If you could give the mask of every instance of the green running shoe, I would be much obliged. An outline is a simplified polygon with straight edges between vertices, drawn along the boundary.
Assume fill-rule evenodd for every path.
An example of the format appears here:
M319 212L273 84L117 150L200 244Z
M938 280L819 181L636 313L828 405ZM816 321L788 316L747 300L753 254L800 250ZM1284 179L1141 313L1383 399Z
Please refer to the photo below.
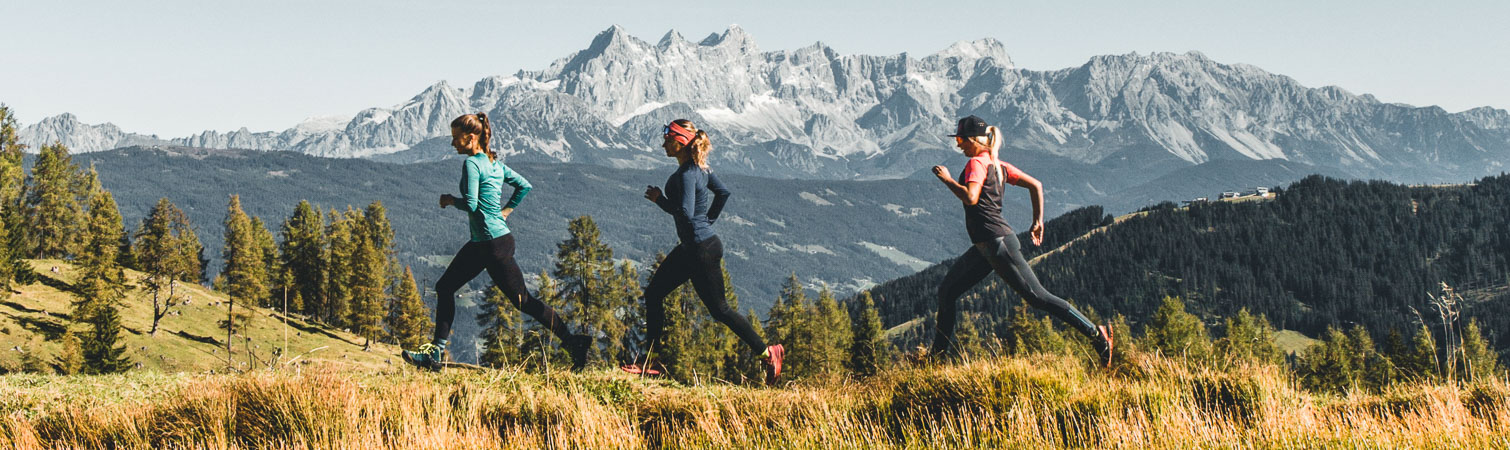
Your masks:
M402 351L401 355L405 361L420 368L439 372L445 359L444 354L444 347L433 343L422 344L417 351Z

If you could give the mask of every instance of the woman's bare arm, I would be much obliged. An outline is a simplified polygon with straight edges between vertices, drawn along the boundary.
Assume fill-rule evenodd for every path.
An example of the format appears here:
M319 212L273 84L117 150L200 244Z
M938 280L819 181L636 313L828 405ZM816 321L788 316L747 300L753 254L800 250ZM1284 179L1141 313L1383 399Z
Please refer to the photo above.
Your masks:
M1030 234L1035 245L1041 245L1043 239L1044 227L1043 223L1044 217L1044 201L1042 185L1040 181L1024 173L1019 176L1014 185L1025 188L1029 191L1031 201L1033 209L1033 223L1030 229Z

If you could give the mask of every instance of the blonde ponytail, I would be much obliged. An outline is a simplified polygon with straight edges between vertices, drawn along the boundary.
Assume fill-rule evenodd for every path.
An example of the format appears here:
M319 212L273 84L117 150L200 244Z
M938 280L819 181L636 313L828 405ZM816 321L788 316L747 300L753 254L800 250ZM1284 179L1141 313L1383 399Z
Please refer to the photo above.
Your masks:
M705 131L697 130L694 138L689 144L692 161L703 170L709 170L708 159L709 153L711 149L711 143Z
M672 122L675 126L680 127L693 135L683 145L682 151L686 153L686 157L696 165L705 171L709 170L708 159L712 144L711 140L706 132L697 128L690 120L684 119L677 119Z
M1002 144L1001 133L997 127L993 126L987 126L987 135L981 136L977 136L973 138L977 143L988 147L990 150L991 163L998 178L999 186L1004 192L1006 181L1004 178L999 160L999 149Z

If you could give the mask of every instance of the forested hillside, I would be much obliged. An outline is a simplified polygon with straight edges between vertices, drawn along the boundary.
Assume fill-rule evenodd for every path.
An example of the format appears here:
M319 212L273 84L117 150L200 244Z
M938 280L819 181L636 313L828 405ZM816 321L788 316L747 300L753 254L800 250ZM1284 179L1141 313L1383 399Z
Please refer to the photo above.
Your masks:
M1275 200L1196 204L1184 209L1168 203L1122 221L1035 262L1035 270L1048 290L1105 316L1123 313L1137 329L1167 295L1183 297L1189 309L1211 323L1242 308L1265 315L1278 327L1317 336L1327 327L1361 324L1377 337L1394 330L1409 334L1426 324L1439 334L1441 320L1431 298L1443 296L1443 282L1462 298L1460 324L1477 318L1491 343L1503 351L1510 343L1503 330L1510 329L1510 178L1503 175L1460 186L1405 186L1382 182L1350 182L1314 175L1279 191ZM935 303L934 292L949 262L884 284L872 290L888 327L922 318L921 329L930 329ZM1006 333L1011 309L1021 301L992 277L965 296L962 311L984 332ZM1093 208L1070 213L1048 224L1049 242L1036 249L1020 234L1029 252L1041 252L1111 219Z
M220 223L229 194L239 194L247 213L274 228L293 214L296 204L305 199L321 210L361 207L380 200L388 210L400 262L413 267L421 286L431 285L468 237L464 213L436 207L441 193L456 193L460 168L458 160L399 165L356 159L328 159L292 153L172 148L129 148L76 156L80 167L96 166L102 184L117 195L124 221L134 225L159 198L166 197L185 211L209 249L221 247ZM785 275L796 272L808 284L827 283L844 293L911 272L947 256L939 244L963 237L965 232L942 227L958 218L958 206L944 201L953 198L931 180L831 181L774 180L719 173L735 194L717 225L737 291L761 312L775 299ZM509 163L535 186L509 221L518 238L517 256L524 271L532 274L551 267L557 243L566 238L568 221L587 214L596 219L618 256L648 266L657 252L667 252L677 244L670 218L641 197L646 185L662 185L671 171L622 170L590 165ZM211 277L222 266L217 252L207 252Z

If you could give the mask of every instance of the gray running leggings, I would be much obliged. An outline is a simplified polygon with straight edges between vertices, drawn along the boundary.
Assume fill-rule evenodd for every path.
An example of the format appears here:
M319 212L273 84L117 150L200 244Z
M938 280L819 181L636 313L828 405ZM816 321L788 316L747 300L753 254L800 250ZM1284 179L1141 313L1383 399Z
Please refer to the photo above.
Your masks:
M982 280L994 270L1012 290L1016 292L1033 307L1042 310L1067 323L1088 337L1095 337L1098 333L1096 326L1074 307L1062 299L1047 291L1039 282L1020 250L1021 245L1015 236L1005 236L989 241L976 243L952 264L938 290L938 311L936 332L931 352L935 354L952 351L954 342L954 330L957 319L957 299Z

